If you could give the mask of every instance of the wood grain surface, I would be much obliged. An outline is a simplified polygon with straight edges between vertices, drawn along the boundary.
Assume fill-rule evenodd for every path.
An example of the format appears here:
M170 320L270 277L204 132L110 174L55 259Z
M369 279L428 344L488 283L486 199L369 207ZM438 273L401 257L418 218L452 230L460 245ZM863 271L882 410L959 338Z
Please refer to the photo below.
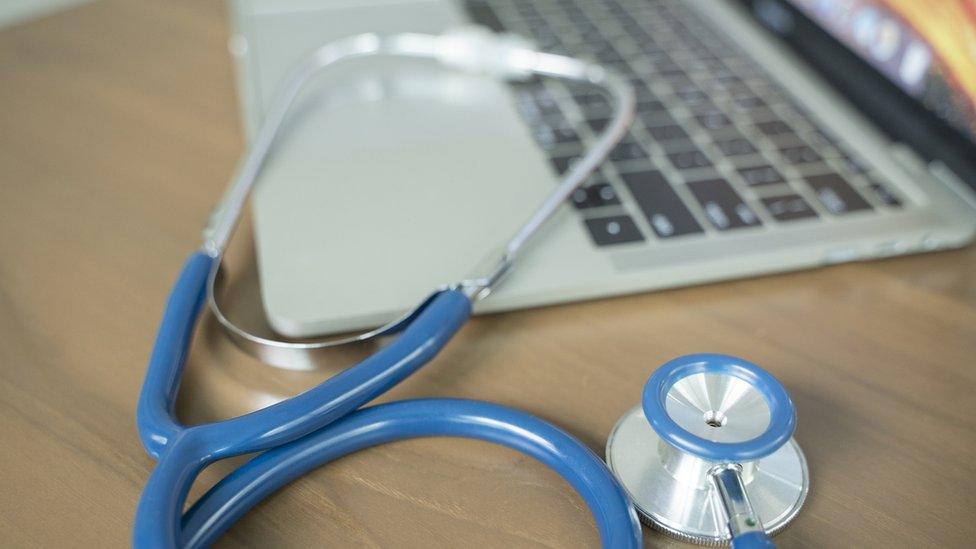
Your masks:
M0 546L115 547L127 545L137 497L153 465L140 446L134 423L136 397L166 294L187 252L197 245L200 226L232 170L241 145L224 7L216 1L127 2L107 0L0 32ZM643 381L658 364L678 355L701 350L739 354L767 367L790 389L799 411L798 440L806 451L813 479L809 503L793 525L776 538L782 547L973 547L976 528L976 248L478 318L430 366L389 393L383 400L428 396L474 397L513 406L560 424L599 453L616 418L637 402ZM558 476L517 453L478 442L427 439L393 444L350 456L299 480L255 509L223 538L221 546L295 547L596 546L597 533L581 501ZM241 355L206 322L191 355L179 411L186 422L210 421L252 410L301 391L335 372L298 373L273 370ZM252 252L246 226L231 253L232 293L242 319L257 313ZM194 497L241 460L208 468L194 489ZM646 542L665 547L682 545L648 532Z

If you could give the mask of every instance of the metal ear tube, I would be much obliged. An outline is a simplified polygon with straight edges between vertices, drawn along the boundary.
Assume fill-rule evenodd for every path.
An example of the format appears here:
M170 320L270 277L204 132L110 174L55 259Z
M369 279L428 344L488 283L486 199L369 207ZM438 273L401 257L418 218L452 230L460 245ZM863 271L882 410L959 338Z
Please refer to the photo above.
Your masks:
M629 494L643 523L682 540L707 545L729 544L738 549L773 547L769 537L787 526L801 509L809 488L808 470L802 451L792 436L796 422L795 408L784 388L773 376L746 360L725 355L697 353L672 360L655 371L645 385L641 404L622 416L608 438L606 453L608 465Z

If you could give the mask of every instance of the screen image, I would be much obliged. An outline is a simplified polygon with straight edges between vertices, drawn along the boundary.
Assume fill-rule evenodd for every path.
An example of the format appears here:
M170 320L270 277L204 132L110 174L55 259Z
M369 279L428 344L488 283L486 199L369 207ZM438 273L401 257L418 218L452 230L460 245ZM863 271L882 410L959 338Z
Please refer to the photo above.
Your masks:
M976 0L789 0L798 8L907 93L976 142Z

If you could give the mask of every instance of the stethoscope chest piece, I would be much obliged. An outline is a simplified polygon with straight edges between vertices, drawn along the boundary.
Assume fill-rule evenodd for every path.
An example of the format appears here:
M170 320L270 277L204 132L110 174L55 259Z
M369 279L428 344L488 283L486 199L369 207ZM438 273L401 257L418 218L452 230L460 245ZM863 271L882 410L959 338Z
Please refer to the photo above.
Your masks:
M734 540L750 541L750 536L772 535L788 525L803 505L810 483L805 457L792 435L795 425L795 410L784 388L776 379L752 363L726 355L701 354L682 357L665 364L653 374L644 389L642 403L622 416L608 438L606 456L608 465L629 494L643 523L682 540L707 545L722 545Z

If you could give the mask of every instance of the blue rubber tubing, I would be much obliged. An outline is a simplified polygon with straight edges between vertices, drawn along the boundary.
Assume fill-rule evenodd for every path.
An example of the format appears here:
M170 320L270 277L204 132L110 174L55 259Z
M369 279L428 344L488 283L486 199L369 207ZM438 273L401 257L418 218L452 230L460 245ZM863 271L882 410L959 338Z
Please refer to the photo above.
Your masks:
M556 471L579 493L593 515L604 547L621 548L641 547L642 540L637 516L627 497L603 462L591 451L559 428L525 413L498 405L479 401L448 399L426 399L395 402L362 409L324 429L284 446L266 452L242 466L216 485L190 508L184 517L182 546L192 548L208 546L252 507L287 483L324 464L358 450L394 441L422 437L457 437L482 440L509 447L536 459Z
M187 426L177 423L173 411L182 371L206 294L206 280L217 259L198 252L188 259L171 293L157 337L138 404L137 423L147 453L158 460L138 503L133 531L133 545L142 549L209 545L258 501L307 471L342 455L389 441L426 436L451 436L473 438L502 444L526 453L559 472L581 495L594 516L604 547L641 547L640 527L625 492L602 462L580 442L554 426L522 412L487 403L442 399L397 402L356 411L364 404L381 395L431 360L470 317L470 302L462 292L449 290L438 293L392 343L358 364L299 395L257 411L216 423ZM185 515L181 516L190 487L201 470L217 460L253 452L263 452L213 487Z
M794 433L796 422L795 408L786 390L778 380L757 365L737 357L719 354L692 354L677 358L663 365L652 374L645 386L642 397L642 406L645 416L658 435L668 443L682 451L707 460L738 463L752 461L768 456L787 443ZM739 378L757 389L769 407L770 421L764 432L750 440L734 443L723 443L708 440L688 432L672 420L666 409L667 394L673 385L683 378L700 373L726 375Z

